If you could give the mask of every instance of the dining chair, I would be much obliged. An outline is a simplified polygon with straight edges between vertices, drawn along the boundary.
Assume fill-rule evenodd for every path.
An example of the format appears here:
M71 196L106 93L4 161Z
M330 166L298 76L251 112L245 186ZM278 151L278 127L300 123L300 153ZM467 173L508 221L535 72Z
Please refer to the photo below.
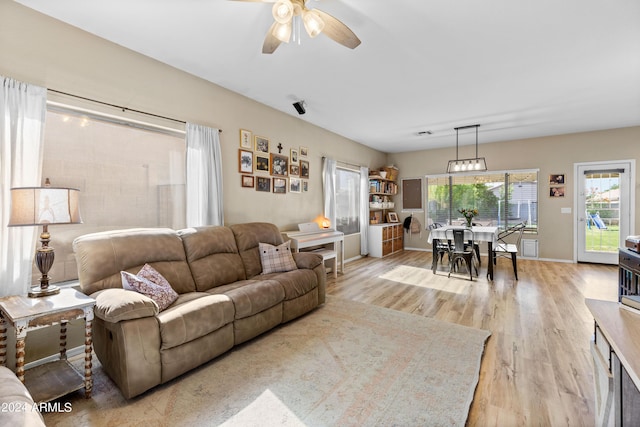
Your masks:
M433 247L433 251L434 257L437 257L442 264L444 255L446 254L450 263L450 246L448 241L440 239L438 239L437 244ZM442 227L443 225L440 223L435 222L428 226L429 230L437 229Z
M497 257L504 257L511 258L515 279L518 280L517 267L517 254L519 250L523 232L526 224L523 222L506 229L498 234L497 243L494 247L492 256L494 265L497 263ZM509 243L507 240L513 241L514 237L515 235L515 243Z
M473 272L474 268L477 276L478 274L478 269L475 261L475 253L473 244L474 240L473 232L471 230L467 230L460 228L455 228L451 229L447 229L445 233L448 241L452 242L450 252L450 258L449 262L450 266L448 278L456 265L459 261L464 260L470 276L470 280L473 280ZM471 237L469 240L469 233Z

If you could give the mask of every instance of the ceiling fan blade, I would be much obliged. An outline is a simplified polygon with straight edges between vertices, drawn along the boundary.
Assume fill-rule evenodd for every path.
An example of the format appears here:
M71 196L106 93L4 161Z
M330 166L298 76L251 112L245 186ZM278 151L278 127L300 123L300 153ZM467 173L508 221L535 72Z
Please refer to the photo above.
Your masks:
M277 22L274 22L267 32L263 45L262 52L264 54L270 54L274 52L278 47L281 43L281 41L273 35ZM252 1L254 0L247 0Z
M351 29L350 29L343 23L329 14L318 9L311 9L318 13L325 22L325 26L322 32L333 40L349 48L353 49L362 43L360 40Z

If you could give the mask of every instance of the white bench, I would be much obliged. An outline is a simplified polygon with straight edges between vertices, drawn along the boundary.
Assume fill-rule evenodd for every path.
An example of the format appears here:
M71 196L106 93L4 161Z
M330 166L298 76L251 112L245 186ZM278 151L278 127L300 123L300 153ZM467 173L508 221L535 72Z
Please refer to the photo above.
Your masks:
M316 249L309 252L318 254L322 256L324 261L330 261L331 270L334 278L337 278L337 255L336 251L328 249Z

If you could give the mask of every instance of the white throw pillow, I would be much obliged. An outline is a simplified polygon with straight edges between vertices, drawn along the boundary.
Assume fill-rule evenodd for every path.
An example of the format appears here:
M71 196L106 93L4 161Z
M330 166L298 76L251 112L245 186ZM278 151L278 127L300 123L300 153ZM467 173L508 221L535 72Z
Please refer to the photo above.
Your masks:
M121 276L122 284L124 289L134 291L142 294L152 299L158 305L159 311L163 311L177 299L178 295L163 276L149 265L146 264L137 275L132 274L125 271L121 271Z
M259 243L259 249L262 266L262 274L266 274L278 272L285 272L298 269L297 266L293 258L290 247L290 241L287 241L279 246L275 246L265 243Z

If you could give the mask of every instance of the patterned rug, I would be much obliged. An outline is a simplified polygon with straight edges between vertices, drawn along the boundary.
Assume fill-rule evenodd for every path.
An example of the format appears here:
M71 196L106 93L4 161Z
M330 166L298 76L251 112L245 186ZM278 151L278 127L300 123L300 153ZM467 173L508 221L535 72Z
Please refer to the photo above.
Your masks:
M329 298L327 303L311 313L240 346L207 364L129 401L125 400L97 363L94 367L94 384L93 399L85 400L81 391L61 398L60 402L70 402L73 408L69 411L44 414L47 426L212 426L216 425L235 426L441 426L464 426L478 380L484 346L490 332L337 298Z

